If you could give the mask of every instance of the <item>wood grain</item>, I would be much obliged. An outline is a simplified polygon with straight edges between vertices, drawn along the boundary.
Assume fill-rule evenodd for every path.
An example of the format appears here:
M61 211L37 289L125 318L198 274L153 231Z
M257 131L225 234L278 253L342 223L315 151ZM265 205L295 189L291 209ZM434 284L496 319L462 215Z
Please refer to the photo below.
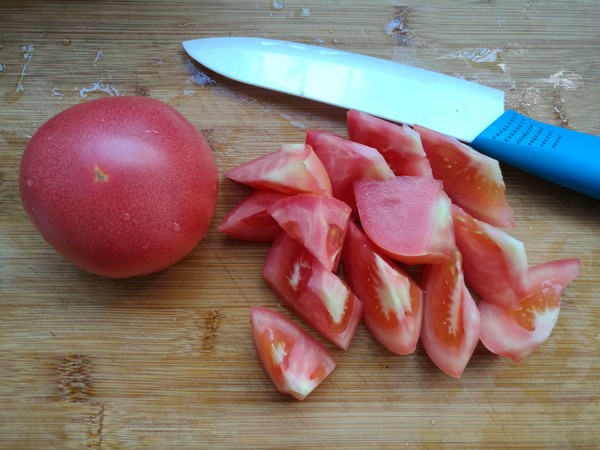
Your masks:
M370 54L448 73L507 90L507 105L540 120L600 135L598 104L600 97L600 9L594 0L568 1L346 1L286 0L280 10L270 1L151 1L153 2L4 1L0 10L0 413L0 447L7 448L417 448L593 448L600 445L600 269L600 203L503 166L509 200L515 211L516 228L511 233L524 242L531 264L571 256L583 260L580 275L564 294L561 315L551 339L519 365L493 355L479 345L461 380L449 379L430 362L420 346L412 356L396 357L375 343L362 326L349 352L336 351L339 368L302 404L278 395L255 360L248 324L249 304L277 307L280 303L259 277L268 246L234 241L219 234L215 225L246 191L221 178L219 204L208 236L184 261L161 273L129 280L107 280L83 273L57 255L36 232L21 208L18 190L19 158L30 136L47 118L73 104L105 95L148 95L171 103L205 133L215 151L220 173L288 142L302 142L307 126L345 133L345 111L235 83L203 69L186 57L179 42L186 39L229 34L289 39Z

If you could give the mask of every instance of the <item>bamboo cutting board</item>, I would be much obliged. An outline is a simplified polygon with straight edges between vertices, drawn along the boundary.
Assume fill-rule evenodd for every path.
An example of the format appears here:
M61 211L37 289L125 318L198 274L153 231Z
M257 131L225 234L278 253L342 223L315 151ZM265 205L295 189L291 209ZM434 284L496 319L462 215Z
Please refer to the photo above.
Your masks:
M506 90L508 105L536 119L600 135L600 27L600 9L594 0L564 1L319 1L313 0L98 2L8 0L0 9L0 448L6 448L334 448L592 448L600 446L600 203L503 166L508 198L515 211L516 228L511 233L524 242L531 263L576 256L583 262L580 275L564 294L560 319L550 339L520 365L495 356L479 346L460 381L446 376L429 361L421 345L412 356L397 357L376 344L362 325L349 352L334 350L339 367L304 403L279 396L256 361L248 326L250 304L278 307L279 302L259 276L268 245L234 241L219 234L215 225L247 191L221 178L219 204L208 236L187 258L168 270L146 277L116 281L93 276L76 269L53 251L37 233L22 211L18 191L19 158L31 134L47 119L72 104L107 95L148 95L170 103L205 133L214 150L220 173L288 142L303 142L306 127L345 133L345 111L235 83L202 69L185 57L181 40L218 35L260 36L314 43L396 60L466 78Z

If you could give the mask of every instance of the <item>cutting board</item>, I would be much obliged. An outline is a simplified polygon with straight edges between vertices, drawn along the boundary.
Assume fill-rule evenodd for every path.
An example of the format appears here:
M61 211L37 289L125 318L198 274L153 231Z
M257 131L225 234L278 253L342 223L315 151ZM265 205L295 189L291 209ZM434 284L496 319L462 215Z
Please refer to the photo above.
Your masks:
M283 142L303 142L307 127L345 133L345 111L235 83L206 70L189 60L179 43L185 39L223 35L255 36L293 40L369 54L439 71L507 90L507 105L538 120L600 135L599 9L595 1L501 1L250 1L100 2L4 0L0 14L0 447L9 449L122 448L592 448L600 445L600 203L502 165L509 201L514 209L516 226L510 234L523 241L531 264L573 256L581 259L581 273L564 294L559 320L550 339L520 364L494 355L479 344L461 379L449 378L431 363L421 345L409 356L395 356L375 342L362 324L349 351L333 350L339 367L308 399L300 403L277 393L256 360L249 327L249 306L255 304L275 308L298 323L260 278L260 270L269 245L243 242L222 236L215 226L248 190L222 178L223 171L277 148ZM102 279L73 267L46 244L22 211L18 190L18 167L21 153L34 131L47 119L70 105L109 95L145 95L172 104L206 135L215 153L220 172L219 203L207 238L181 262L159 274L125 280Z

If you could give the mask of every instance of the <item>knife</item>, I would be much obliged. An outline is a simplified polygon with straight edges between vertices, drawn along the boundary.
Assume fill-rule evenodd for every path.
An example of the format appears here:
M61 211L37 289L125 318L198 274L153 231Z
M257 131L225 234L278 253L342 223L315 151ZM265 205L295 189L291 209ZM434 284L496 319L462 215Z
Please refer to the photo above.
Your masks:
M270 39L241 37L214 37L184 41L182 46L190 56L208 69L237 81L349 109L356 109L391 121L427 127L461 140L484 154L557 184L598 199L600 198L600 137L535 121L513 110L504 110L504 95L502 91L454 77L386 60L330 48Z

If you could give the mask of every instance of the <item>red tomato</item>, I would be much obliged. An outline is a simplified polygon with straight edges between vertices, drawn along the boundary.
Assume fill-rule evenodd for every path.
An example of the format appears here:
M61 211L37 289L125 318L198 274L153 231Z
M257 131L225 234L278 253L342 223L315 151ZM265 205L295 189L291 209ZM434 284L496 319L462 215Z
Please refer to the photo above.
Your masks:
M360 220L366 234L383 252L394 259L410 264L435 263L446 261L450 259L454 245L453 223L450 209L452 204L444 192L440 181L428 177L397 177L387 180L360 180L355 183L355 191Z
M283 302L306 322L327 339L344 350L348 349L361 318L362 304L339 277L322 266L315 257L298 242L282 232L274 242L263 267L262 276Z
M460 252L455 248L450 262L426 266L424 270L421 285L425 293L423 320L421 335L423 345L431 360L442 370L449 375L457 378L461 376L476 347L480 337L480 318L477 306L465 285L462 270L462 260Z
M282 393L289 395L299 400L303 400L307 396L335 369L336 362L329 350L298 326L278 313L269 309L258 306L251 306L251 327L258 358L261 364L277 389Z
M521 309L515 311L502 308L495 304L483 301L478 304L481 316L481 342L492 352L509 358L515 361L520 361L534 350L548 338L557 321L560 309L560 299L562 291L571 283L578 273L580 265L580 261L576 259L563 259L549 262L530 267L527 293L521 300Z
M398 125L356 110L352 110L347 113L349 136L351 140L377 149L383 156L395 175L400 175L432 177L432 171L424 150L419 134L406 125Z
M331 183L325 168L310 146L303 144L283 144L278 150L259 157L234 168L225 173L225 178L259 189L287 194L306 193L332 195Z
M456 243L463 257L463 269L467 285L480 295L482 299L494 303L503 308L514 309L520 309L520 296L524 289L528 270L528 264L524 246L522 242L512 237L505 232L486 223L477 220L458 207L453 204L452 209Z
M299 242L328 270L337 270L351 210L349 206L333 197L310 194L298 194L280 200L269 207L268 212L288 235Z
M327 170L332 186L333 195L346 203L356 212L356 204L353 186L354 181L365 178L376 179L384 179L393 178L394 174L380 153L370 147L344 139L332 133L313 130L308 130L306 136L306 143L312 146L315 152Z
M267 211L268 207L278 201L288 196L287 195L274 192L255 190L248 195L243 199L223 218L218 227L221 232L229 236L244 240L264 242L272 242L282 229L279 225Z
M420 134L423 145L432 168L434 177L443 181L444 189L452 201L474 217L495 226L504 227L510 227L514 225L512 208L508 205L505 195L505 186L500 167L498 161L480 153L455 139L424 127L414 126L415 130Z
M414 352L421 331L423 293L419 286L404 273L390 260L377 252L364 233L353 223L349 223L342 258L346 277L351 288L363 304L363 321L376 340L393 352L404 355Z
M111 277L127 277L150 273L166 268L182 258L197 245L207 232L216 206L218 184L216 163L209 145L200 132L177 111L165 103L147 97L114 97L88 101L71 107L53 117L40 127L32 137L23 154L20 171L20 190L24 209L41 234L57 251L77 265L91 272Z

